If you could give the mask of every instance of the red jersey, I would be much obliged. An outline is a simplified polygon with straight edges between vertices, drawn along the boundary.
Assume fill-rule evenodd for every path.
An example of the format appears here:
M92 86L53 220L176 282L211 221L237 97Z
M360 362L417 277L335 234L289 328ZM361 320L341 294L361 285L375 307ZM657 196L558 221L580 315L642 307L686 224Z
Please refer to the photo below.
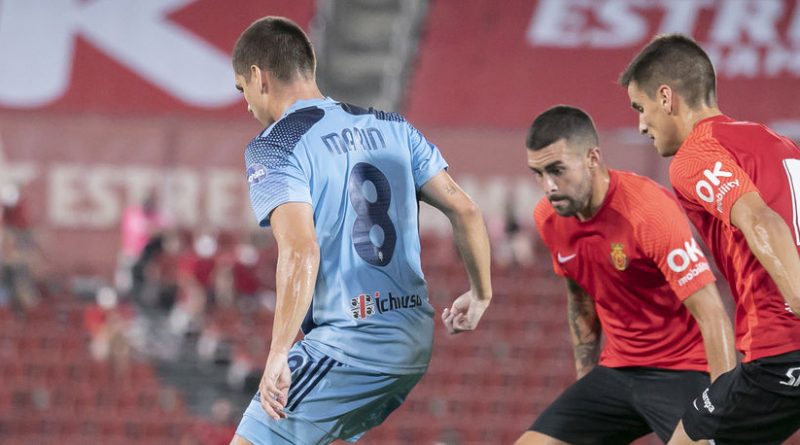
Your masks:
M610 184L602 206L592 218L583 222L575 217L558 216L547 199L542 199L535 209L535 220L540 234L551 253L556 274L573 280L594 299L596 310L606 339L600 358L600 364L609 367L644 366L670 369L707 371L707 361L699 327L682 302L696 291L715 280L705 257L693 238L688 221L673 196L665 189L649 179L628 172L610 171Z
M711 251L721 271L729 282L736 305L736 326L737 348L745 354L744 362L800 349L800 319L789 311L776 285L750 249L742 233L731 224L730 215L734 203L746 193L757 192L767 204L784 219L793 233L796 243L800 241L798 208L800 195L800 149L789 140L776 134L761 124L735 121L727 116L719 115L699 122L677 152L670 166L670 178L679 200Z

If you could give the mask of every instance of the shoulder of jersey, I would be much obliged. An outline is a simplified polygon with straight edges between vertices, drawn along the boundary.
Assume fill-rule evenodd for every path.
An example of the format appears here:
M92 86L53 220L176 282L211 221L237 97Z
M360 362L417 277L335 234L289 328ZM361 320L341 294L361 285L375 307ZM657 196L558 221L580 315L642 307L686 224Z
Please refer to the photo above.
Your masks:
M618 189L618 193L622 196L615 202L623 204L624 208L617 211L622 211L630 218L642 219L648 216L652 216L659 215L664 209L664 205L672 205L674 199L668 190L650 178L626 171L615 171L619 176Z
M702 146L705 151L709 148L707 142L716 140L715 133L718 132L721 127L726 126L729 122L720 122L710 121L708 122L704 122L695 127L694 131L692 131L687 139L682 143L680 150L675 154L675 159L679 159L682 157L693 154L696 150Z
M293 151L302 137L318 122L324 117L325 111L316 107L307 107L295 111L285 116L263 131L249 142L246 151L246 157L257 155L264 155L272 158L285 156Z
M271 168L278 167L285 165L287 157L292 153L303 136L318 122L324 117L325 111L316 107L307 107L295 111L277 121L249 142L245 152L245 162L248 167L255 163Z
M764 124L760 123L745 121L725 121L712 123L710 127L710 136L718 142L723 147L727 149L751 144L761 145L765 142L780 142L788 140L793 143L791 140L777 133Z
M719 150L728 151L723 146L719 138L721 132L728 133L734 128L729 121L718 122L714 121L700 123L683 143L678 151L672 159L669 166L669 173L671 182L675 185L684 184L688 180L687 174L695 172L699 165L703 164Z
M376 119L394 122L406 122L405 118L397 112L388 112L372 108L365 108L350 104L344 103L339 103L339 105L343 111L353 115L361 115L372 114Z

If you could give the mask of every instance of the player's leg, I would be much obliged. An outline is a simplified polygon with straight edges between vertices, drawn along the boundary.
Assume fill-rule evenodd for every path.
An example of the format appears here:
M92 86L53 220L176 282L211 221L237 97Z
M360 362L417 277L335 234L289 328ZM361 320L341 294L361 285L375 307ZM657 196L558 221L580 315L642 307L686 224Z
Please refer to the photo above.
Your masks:
M324 356L312 354L303 346L302 342L298 342L290 350L288 360L292 375L292 381L289 393L289 399L285 408L288 415L286 419L276 420L269 417L264 411L260 403L260 394L256 393L246 410L238 426L232 444L237 445L286 445L302 443L307 444L326 444L335 440L327 432L317 427L302 416L290 411L291 404L308 389L318 386L319 382L336 362Z
M740 444L780 444L800 428L800 386L793 385L800 382L800 350L789 353L760 359L740 364L733 370L722 375L696 398L683 417L683 426L687 436L693 439L713 439L717 445Z
M559 440L536 431L527 431L516 441L514 445L571 445L566 442Z
M520 437L517 444L556 444L565 443L577 445L600 445L627 444L651 431L643 417L636 412L633 403L632 385L627 376L619 370L598 366L588 374L569 387L549 406L539 416L528 431Z
M627 371L634 382L635 404L637 410L645 419L652 429L665 444L673 434L680 420L696 396L702 392L711 383L707 373L696 371L683 371L649 368L635 368Z
M391 413L401 406L410 392L421 378L423 374L401 375L385 375L363 370L348 365L344 365L336 369L336 390L342 394L346 394L336 408L338 413L330 431L336 437L348 442L355 442L369 430L385 421ZM332 411L329 407L326 411Z
M253 445L252 443L238 435L234 435L233 439L232 440L229 445Z
M277 421L268 417L261 407L257 394L251 402L235 434L255 445L292 444L328 444L338 439L355 440L368 430L384 421L405 399L407 395L420 378L422 374L406 375L388 375L371 372L340 363L322 354L302 341L293 347L289 355L290 367L292 371L292 383L285 409L288 417Z
M670 445L687 445L700 444L705 445L709 442L704 440L696 441L692 440L687 434L685 430L683 425L683 421L680 421L668 443Z

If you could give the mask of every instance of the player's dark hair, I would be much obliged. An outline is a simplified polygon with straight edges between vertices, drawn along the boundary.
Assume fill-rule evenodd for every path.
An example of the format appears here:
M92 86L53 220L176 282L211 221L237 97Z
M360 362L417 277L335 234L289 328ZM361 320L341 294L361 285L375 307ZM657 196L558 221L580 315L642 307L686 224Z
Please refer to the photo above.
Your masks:
M579 108L563 105L556 105L537 116L531 125L526 138L526 147L531 150L538 150L550 145L562 139L566 139L568 143L578 148L587 149L595 147L599 144L599 139L593 122L589 115Z
M631 62L619 78L619 82L624 88L633 82L653 100L659 85L668 85L680 95L691 108L695 108L702 103L708 106L716 106L716 76L712 62L704 50L691 38L678 34L668 34L655 37Z
M316 62L313 47L307 35L297 24L287 18L274 16L267 16L256 21L243 32L237 41L233 50L232 62L235 73L244 76L249 82L250 76L250 66L255 65L263 70L268 70L278 79L284 81L291 81L298 73L308 79L314 76Z

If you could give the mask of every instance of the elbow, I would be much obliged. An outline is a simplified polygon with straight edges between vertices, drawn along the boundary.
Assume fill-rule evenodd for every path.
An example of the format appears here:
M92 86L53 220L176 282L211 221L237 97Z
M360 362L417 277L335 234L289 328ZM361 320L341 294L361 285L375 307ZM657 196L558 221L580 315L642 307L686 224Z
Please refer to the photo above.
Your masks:
M297 264L301 264L305 266L317 266L320 260L320 251L319 246L314 240L289 246L284 249L279 249L279 256L283 257L291 263Z
M470 199L466 199L466 200L454 209L454 214L455 218L461 221L473 221L478 219L482 219L482 213L480 209L474 201Z

